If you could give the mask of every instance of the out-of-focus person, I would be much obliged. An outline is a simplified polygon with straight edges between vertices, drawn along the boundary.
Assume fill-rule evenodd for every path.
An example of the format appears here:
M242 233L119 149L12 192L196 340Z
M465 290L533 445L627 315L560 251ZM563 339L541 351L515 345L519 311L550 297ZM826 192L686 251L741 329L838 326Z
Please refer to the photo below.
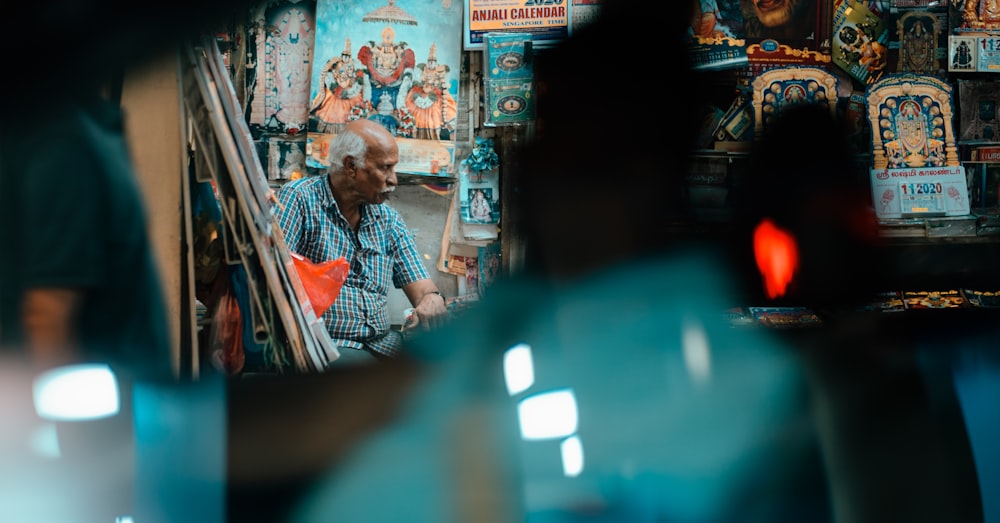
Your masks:
M74 493L89 500L74 517L79 521L105 521L131 513L134 439L131 386L138 380L165 382L173 379L167 314L158 271L148 234L145 209L123 130L123 113L118 105L83 84L77 92L62 98L57 117L10 126L5 122L0 131L0 232L0 351L7 357L19 359L41 379L50 373L81 368L81 364L106 365L115 384L119 408L93 420L58 419L55 425L59 452L65 465L64 473L79 482ZM82 402L94 390L82 389L63 399ZM97 468L105 471L101 481L81 481L81 476L96 474Z
M45 5L11 4L5 13L9 20L32 20L42 28L35 38L9 41L7 66L18 81L9 82L0 107L0 297L0 364L5 370L2 410L4 436L0 442L0 521L109 522L122 515L152 521L147 509L136 504L137 481L156 482L153 472L138 477L143 458L136 454L135 383L174 383L166 307L147 232L146 209L136 181L119 105L123 77L150 60L175 50L181 43L225 22L233 9L251 5L237 1L156 7L56 0ZM117 413L98 418L70 420L50 417L34 395L43 378L64 370L101 369L106 364L117 386ZM159 121L146 120L150 132L170 133ZM163 412L145 411L146 420L157 418ZM90 388L69 399L83 400ZM82 401L63 405L87 405Z
M38 122L15 128L4 126L0 195L4 227L0 232L0 243L6 246L0 257L2 285L0 307L0 333L5 349L28 352L43 368L85 361L99 361L113 364L128 373L166 378L171 376L166 310L159 278L147 232L144 206L123 132L123 114L117 105L97 95L73 100L62 109L59 121Z

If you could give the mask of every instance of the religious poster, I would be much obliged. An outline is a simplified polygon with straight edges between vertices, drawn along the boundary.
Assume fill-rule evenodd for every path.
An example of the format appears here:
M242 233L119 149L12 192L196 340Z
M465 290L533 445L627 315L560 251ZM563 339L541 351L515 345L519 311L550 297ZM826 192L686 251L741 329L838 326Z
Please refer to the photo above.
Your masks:
M957 72L968 72L976 70L977 62L977 43L975 37L959 36L949 36L949 54L948 71Z
M307 148L308 166L322 168L329 166L329 141L348 122L363 118L379 122L397 138L400 158L395 170L400 173L446 177L455 172L454 163L461 51L462 5L454 0L317 0L316 27Z
M950 34L958 36L1000 36L1000 0L953 0L949 5L949 22Z
M747 53L751 74L755 76L766 70L791 65L805 65L826 67L830 64L833 0L778 0L770 2L762 2L755 0L741 0L744 26L747 42Z
M932 8L892 9L889 19L889 72L908 72L938 76L943 78L946 70L944 59L947 54L947 8Z
M499 224L500 212L499 175L498 170L486 171L471 171L463 164L460 169L461 173L459 188L461 219L463 223L476 224Z
M835 5L832 61L862 85L873 83L885 73L888 60L888 44L889 32L884 21L872 12L862 3L851 0L838 0Z
M562 0L465 0L465 22L463 43L465 50L479 50L484 48L484 38L487 33L506 32L530 33L533 45L541 47L554 45L568 37L571 29L573 2Z
M262 128L271 133L282 133L293 135L305 131L308 118L309 92L315 22L315 2L307 0L286 0L278 2L262 2L251 15L253 23L247 37L252 42L248 62L255 67L248 67L249 75L247 81L250 92L249 99L248 124L253 128Z
M746 37L743 25L742 8L740 0L694 0L695 12L688 29L690 52L695 69L711 70L730 69L747 66Z

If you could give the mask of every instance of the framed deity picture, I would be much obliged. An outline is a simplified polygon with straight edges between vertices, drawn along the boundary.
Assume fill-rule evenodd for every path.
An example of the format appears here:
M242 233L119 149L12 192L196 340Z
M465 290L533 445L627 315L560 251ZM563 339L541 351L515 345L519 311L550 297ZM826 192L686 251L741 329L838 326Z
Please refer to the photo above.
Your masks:
M948 72L976 71L978 59L977 54L976 38L964 36L949 36L949 47Z
M486 173L470 173L463 166L459 184L461 217L462 223L481 224L495 224L499 222L500 210L498 173L494 171Z
M893 9L890 15L889 65L888 72L907 72L940 76L945 68L941 60L947 55L946 40L943 35L947 24L947 10L943 9Z
M247 51L252 55L247 59L258 63L248 74L249 104L248 124L256 128L261 128L270 133L284 133L295 135L305 131L309 110L309 94L315 24L315 2L286 0L258 4L251 14L253 23L248 33L248 41L257 43Z
M329 165L329 142L350 120L367 119L380 123L397 138L400 160L396 168L399 173L447 177L454 173L455 133L458 118L459 72L461 61L462 4L451 0L317 0L314 54L310 93L308 162L310 167L323 168Z

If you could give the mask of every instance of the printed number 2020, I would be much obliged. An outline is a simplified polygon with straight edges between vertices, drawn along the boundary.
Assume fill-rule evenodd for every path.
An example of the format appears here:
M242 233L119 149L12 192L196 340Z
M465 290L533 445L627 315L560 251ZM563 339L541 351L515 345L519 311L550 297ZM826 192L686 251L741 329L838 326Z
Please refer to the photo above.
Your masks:
M909 183L907 184L901 184L901 188L904 194L910 195L927 194L942 194L942 185L939 183L916 183L918 184Z

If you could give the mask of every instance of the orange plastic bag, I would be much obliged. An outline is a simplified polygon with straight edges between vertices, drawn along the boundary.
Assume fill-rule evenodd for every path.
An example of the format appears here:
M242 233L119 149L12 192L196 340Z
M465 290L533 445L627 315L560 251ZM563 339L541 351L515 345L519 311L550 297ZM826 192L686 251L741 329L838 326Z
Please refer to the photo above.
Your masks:
M294 265L317 317L321 316L335 301L347 277L349 266L348 261L342 257L317 264L296 253L291 253Z

